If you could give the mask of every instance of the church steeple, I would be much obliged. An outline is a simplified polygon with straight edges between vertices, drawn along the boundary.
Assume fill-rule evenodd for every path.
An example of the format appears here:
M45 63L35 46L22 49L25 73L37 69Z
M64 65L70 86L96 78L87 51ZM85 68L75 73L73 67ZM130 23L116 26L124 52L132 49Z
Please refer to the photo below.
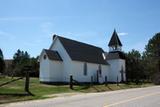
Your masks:
M121 51L122 44L115 29L114 30L114 31L110 40L109 45L108 43L109 49L110 53L112 51Z

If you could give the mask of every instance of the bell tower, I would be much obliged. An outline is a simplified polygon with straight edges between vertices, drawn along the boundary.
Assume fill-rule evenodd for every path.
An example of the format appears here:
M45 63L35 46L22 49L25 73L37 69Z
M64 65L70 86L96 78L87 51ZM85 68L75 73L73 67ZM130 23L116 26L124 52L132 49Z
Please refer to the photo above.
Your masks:
M122 44L120 40L116 31L115 29L112 35L108 45L109 47L109 51L106 57L107 61L110 65L109 80L111 82L122 82L126 81L126 77L125 70L126 70L125 63L125 55L122 51Z
M114 31L110 40L109 45L108 43L109 48L109 52L120 51L122 50L122 44L115 29L114 30Z

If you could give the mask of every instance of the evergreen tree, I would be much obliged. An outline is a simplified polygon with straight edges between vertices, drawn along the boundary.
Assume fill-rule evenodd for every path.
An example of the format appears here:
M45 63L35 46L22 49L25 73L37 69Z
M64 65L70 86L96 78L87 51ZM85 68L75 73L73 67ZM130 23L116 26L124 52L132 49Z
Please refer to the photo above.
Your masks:
M0 48L0 73L4 73L5 65L3 54L2 50Z
M0 58L3 59L3 53L1 49L0 50Z
M160 72L160 33L156 33L148 42L147 46L146 44L144 55L145 53L144 58L144 59L146 63L146 69L149 73L150 76L152 76L152 79L155 79L153 80L157 82L158 80L160 84L160 77L158 75L160 74L157 72ZM157 76L158 78L158 79L156 78Z
M24 66L30 65L30 56L26 50L25 52L18 49L16 53L14 54L13 59L12 68L13 66L13 71L12 75L18 76L22 76L24 74L23 70Z
M39 64L38 60L39 56L35 57L37 58L32 57L30 60L31 61L32 71L33 71L30 76L37 77L39 76Z
M126 72L127 80L130 81L138 83L140 80L145 78L145 73L143 72L144 70L143 71L142 59L141 55L139 51L133 49L133 50L127 53L126 56L127 60L126 58Z
M30 76L32 76L36 77L34 76L38 77L39 75L39 68L38 57L34 58L35 57L30 58L30 56L27 51L22 51L18 49L16 53L15 53L13 57L12 70L12 75L15 76L23 76L24 74L23 70L24 66L31 66L32 68L32 73L31 71Z

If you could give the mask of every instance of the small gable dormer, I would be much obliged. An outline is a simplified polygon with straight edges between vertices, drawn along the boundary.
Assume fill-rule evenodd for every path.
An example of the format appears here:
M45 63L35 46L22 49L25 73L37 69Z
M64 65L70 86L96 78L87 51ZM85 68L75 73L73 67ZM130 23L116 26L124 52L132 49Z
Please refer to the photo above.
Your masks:
M116 31L115 29L110 40L109 45L108 43L109 48L109 52L117 51L121 51L122 49L122 44L120 40Z

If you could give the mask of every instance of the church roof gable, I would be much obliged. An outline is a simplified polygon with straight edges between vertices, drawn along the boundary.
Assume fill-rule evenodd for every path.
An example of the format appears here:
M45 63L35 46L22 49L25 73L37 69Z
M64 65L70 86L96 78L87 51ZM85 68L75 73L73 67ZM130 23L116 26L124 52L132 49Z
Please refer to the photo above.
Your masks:
M93 63L103 64L107 64L107 63L103 57L103 55L101 55L105 52L101 49L103 48L101 48L91 45L84 43L69 39L59 36L58 37L58 38L62 44L72 60L81 61Z

